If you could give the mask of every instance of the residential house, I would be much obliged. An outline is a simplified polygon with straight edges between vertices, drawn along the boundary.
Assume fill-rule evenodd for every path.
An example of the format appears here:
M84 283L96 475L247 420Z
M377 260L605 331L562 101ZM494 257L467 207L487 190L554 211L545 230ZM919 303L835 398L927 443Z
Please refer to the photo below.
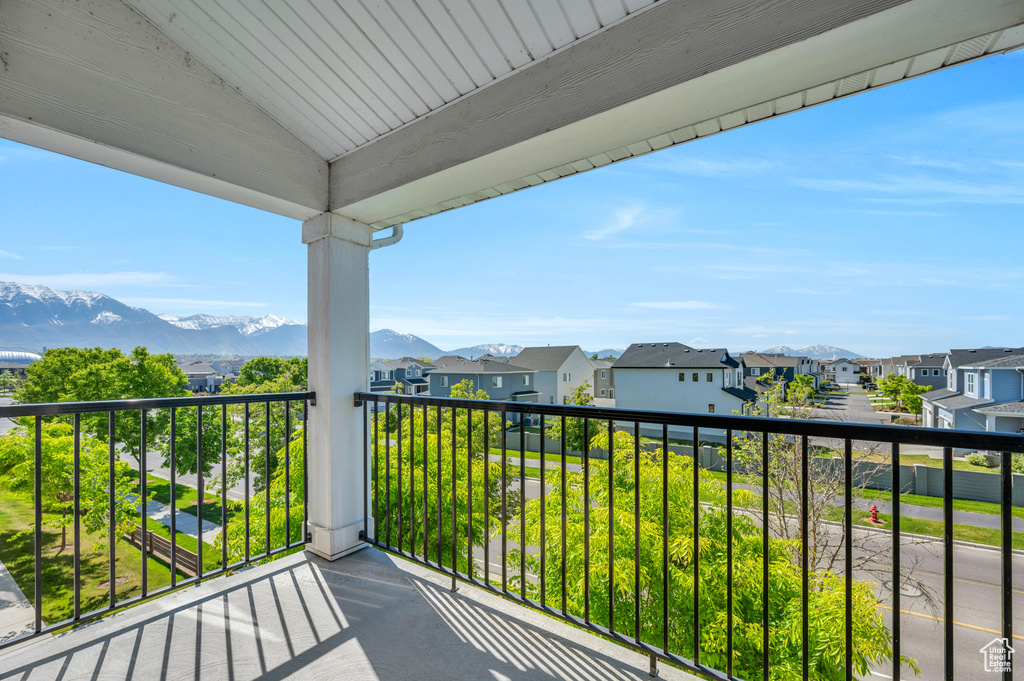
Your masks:
M946 357L945 353L920 355L916 361L908 361L905 366L903 375L912 382L921 386L929 386L934 389L943 387L946 383L946 371L944 365Z
M470 380L474 390L483 389L492 400L535 402L540 401L540 394L535 386L536 371L509 363L491 360L465 360L459 363L451 362L445 366L434 368L428 375L430 395L437 397L451 397L451 387L464 380Z
M594 378L593 382L594 390L594 402L595 406L609 407L615 407L614 388L614 383L612 366L614 363L614 359L598 359L596 360L591 360L594 365Z
M613 364L616 408L681 412L703 414L730 414L743 411L746 405L757 398L757 392L743 385L744 366L742 356L732 357L726 349L696 349L677 342L632 344Z
M444 355L433 361L431 370L447 366L451 364L459 364L468 361L468 358L458 355L451 354L447 355Z
M744 384L752 388L764 375L773 374L776 381L781 380L787 384L799 375L810 375L811 365L809 358L789 356L781 354L746 352L739 356L743 363ZM746 381L750 377L753 381Z
M953 349L946 353L943 365L946 381L945 386L922 395L922 421L924 426L965 430L1017 430L1012 428L1017 407L1014 403L1024 400L1021 383L1024 378L1024 348Z
M427 378L429 371L434 368L433 364L409 357L403 357L397 360L389 360L388 364L394 368L394 379L401 384L403 394L416 395L429 393L429 386Z
M548 403L564 404L576 388L586 383L590 384L590 395L595 396L593 383L594 373L594 363L582 350L579 346L542 346L524 348L518 355L510 359L509 363L536 371L536 390L540 392Z
M215 368L211 362L195 361L189 361L177 365L186 375L188 382L187 388L194 393L206 393L211 394L219 392L225 376Z
M826 380L842 384L855 384L858 382L860 373L860 365L853 361L845 358L839 358L822 362L822 364Z
M383 393L392 391L394 385L396 380L395 376L396 368L390 363L382 359L374 359L370 361L369 372L369 380L371 392L376 392Z

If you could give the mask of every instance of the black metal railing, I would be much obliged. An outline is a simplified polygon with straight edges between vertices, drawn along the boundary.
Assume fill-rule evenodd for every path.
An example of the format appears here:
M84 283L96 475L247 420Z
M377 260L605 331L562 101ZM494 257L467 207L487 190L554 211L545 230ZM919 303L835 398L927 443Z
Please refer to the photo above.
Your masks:
M11 405L0 407L0 417L19 421L22 430L5 434L4 439L19 437L29 442L32 473L32 525L25 532L32 535L32 588L18 585L31 599L35 619L28 631L0 641L0 648L99 617L121 608L300 547L307 543L306 426L309 406L315 403L314 392ZM44 475L56 437L48 438L43 426L63 422L73 438L73 459L66 467L68 494L58 505L71 512L73 565L70 583L62 592L71 591L71 604L60 603L69 616L44 622L45 601L43 578L55 557L44 556L44 509L52 512L53 500L44 497ZM95 569L84 575L82 519L90 514L105 513L108 570L106 606L84 611L83 591L94 588ZM146 509L150 496L147 478L155 447L161 449L168 474L169 541L161 537L159 543L169 554L154 555L154 525ZM210 570L204 564L203 513L207 476L220 469L220 561ZM118 597L119 568L116 554L127 503L133 506L127 520L139 527L124 536L138 541L142 556L138 584L131 584L132 597ZM178 530L178 493L195 494L196 550L191 560L186 561ZM109 474L104 485L89 477L91 488L83 489L86 450L95 454L97 444L105 448ZM137 456L139 474L129 500L123 497L124 458L129 453ZM148 567L153 558L169 570L169 582L152 589ZM118 427L130 419L138 429L134 452L118 439ZM244 491L241 500L231 500L233 518L229 523L228 465ZM265 520L257 533L250 524L253 514ZM182 431L195 436L183 453ZM182 475L194 476L194 488L182 481ZM263 458L260 472L251 467L255 458ZM261 484L254 486L251 477L262 472ZM302 518L293 518L293 505ZM283 521L276 506L283 506ZM98 494L106 503L95 503Z
M372 545L450 575L454 592L457 581L470 583L651 655L652 674L660 658L711 679L768 678L776 665L807 678L863 675L870 664L897 679L910 676L901 647L901 585L906 584L908 567L900 562L907 541L929 541L944 548L941 605L936 605L943 632L943 677L953 680L957 664L980 664L976 649L954 660L953 457L955 448L999 452L1000 505L998 630L988 629L1013 642L1012 454L1024 452L1024 435L817 421L676 413L369 393L356 393L354 403L364 409L364 482L367 489L363 538ZM942 448L943 531L931 540L901 532L900 444ZM881 530L861 525L854 503L858 459L868 450L884 460L891 490L891 527ZM869 634L891 635L891 648L869 649L855 617L865 613L878 625ZM821 505L823 472L831 469L841 483L833 499ZM792 575L793 596L785 603L772 602L781 590L776 573ZM790 484L776 481L783 449L793 453ZM778 608L788 607L800 621L792 630L778 632ZM722 460L724 470L716 476L701 461L706 450ZM834 562L823 567L815 540L834 550ZM826 642L817 622L828 620L842 624ZM882 561L881 577L892 581L885 588L864 572ZM825 508L820 526L808 516L816 503ZM576 460L567 448L567 435L582 444ZM526 450L531 431L538 436L529 460ZM553 427L560 433L554 441L545 436ZM784 498L769 499L788 484ZM528 476L528 462L539 470Z

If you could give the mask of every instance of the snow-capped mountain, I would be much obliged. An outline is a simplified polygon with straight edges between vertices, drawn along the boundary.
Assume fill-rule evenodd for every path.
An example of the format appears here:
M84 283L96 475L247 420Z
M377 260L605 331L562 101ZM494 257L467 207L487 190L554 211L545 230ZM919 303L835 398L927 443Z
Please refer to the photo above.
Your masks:
M853 359L864 356L848 350L834 346L822 344L815 344L796 349L783 345L762 351L767 354L781 354L789 356L803 356L814 359L822 359L845 358Z
M472 359L487 354L497 357L511 357L517 355L523 350L523 346L513 344L496 343L492 344L483 344L459 348L444 354L453 354Z
M259 335L282 326L295 325L303 325L302 322L269 314L261 317L255 317L242 315L224 316L216 316L201 314L182 317L164 313L157 316L162 319L180 328L198 330L228 326L236 328L245 336Z
M596 353L599 359L603 359L607 357L614 357L616 359L622 355L625 349L615 349L609 348L604 350L594 351L583 351L589 357L591 357Z
M434 345L412 334L402 333L389 329L381 329L370 334L370 356L375 358L396 359L402 357L424 357L435 359L446 353Z
M177 324L143 309L132 307L101 293L75 290L67 291L56 290L45 286L0 282L0 349L29 350L65 346L118 348L127 352L137 346L144 346L154 353L170 352L181 354L306 355L306 326L270 315L260 318L245 317L219 318L206 315L193 315L194 324ZM236 323L204 323L219 319L235 319Z

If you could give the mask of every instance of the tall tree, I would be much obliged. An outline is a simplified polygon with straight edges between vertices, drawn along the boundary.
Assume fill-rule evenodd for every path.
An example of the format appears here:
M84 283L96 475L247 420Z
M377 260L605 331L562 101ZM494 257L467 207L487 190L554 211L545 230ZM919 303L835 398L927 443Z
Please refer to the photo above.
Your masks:
M565 432L566 448L573 452L582 452L587 442L587 435L592 436L606 431L605 425L592 420L585 427L585 419L577 417L567 417L565 421ZM570 392L566 405L589 406L593 405L593 398L590 392L591 385L589 381L585 381ZM546 436L557 441L562 437L562 423L561 418L554 418L546 426Z

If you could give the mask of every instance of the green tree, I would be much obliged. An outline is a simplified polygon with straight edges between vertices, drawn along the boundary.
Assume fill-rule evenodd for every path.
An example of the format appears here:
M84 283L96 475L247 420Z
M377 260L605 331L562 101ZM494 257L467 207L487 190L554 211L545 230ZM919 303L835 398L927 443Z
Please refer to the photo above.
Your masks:
M610 461L592 460L589 465L589 496L584 498L584 473L568 472L564 510L561 493L549 493L546 498L527 501L525 544L545 547L547 588L562 582L561 513L566 513L566 596L568 613L582 617L587 599L585 576L589 577L590 621L602 626L610 625L609 578L615 574L614 621L617 631L633 632L638 598L642 640L660 646L663 634L663 608L668 597L669 650L693 658L694 554L699 551L701 661L720 670L726 667L727 546L732 544L734 673L742 678L760 678L762 655L761 611L767 594L770 632L769 661L772 679L802 679L802 570L791 558L799 546L771 537L767 557L763 556L760 529L747 514L733 513L731 538L728 534L723 486L708 475L698 474L699 493L708 503L699 507L699 542L694 541L693 459L670 454L667 463L667 529L663 517L663 489L666 471L663 451L642 452L636 461L632 435L616 432ZM845 578L828 571L815 571L811 576L809 632L812 638L809 679L843 679L845 656ZM891 656L891 637L869 582L853 582L853 658L856 673L866 674L870 665ZM525 557L528 574L541 574L539 551L530 550ZM668 591L664 589L663 533L668 532ZM549 490L561 490L561 470L547 471ZM527 579L527 597L540 600L540 579ZM519 520L513 518L507 529L510 541L519 543ZM513 574L518 575L519 551L508 554ZM608 447L608 434L599 434L590 446ZM733 494L736 504L753 504L740 489ZM633 576L639 551L640 589L636 591ZM610 536L614 537L614 571L608 561ZM769 585L762 584L763 560L769 563ZM589 535L584 533L584 511L589 510ZM589 572L585 566L584 546L589 546ZM640 519L640 534L635 531L636 513ZM614 498L614 514L608 512Z
M25 382L18 394L18 400L23 403L94 401L184 396L187 379L170 354L150 355L145 347L136 347L127 358L118 350L64 348L48 350L41 359L29 366ZM139 462L141 450L141 418L138 412L125 411L115 413L114 440ZM168 412L157 409L147 416L147 447L154 448L167 432ZM83 414L81 420L83 431L105 442L109 436L108 414Z
M794 379L789 383L787 396L790 402L798 404L805 404L814 392L813 379L810 375L802 374L794 377Z
M592 437L597 434L605 432L607 428L604 424L591 420L589 425L585 425L585 419L578 417L566 417L565 422L565 434L566 448L573 452L582 452L587 442L585 432ZM591 384L585 380L570 393L566 404L577 406L593 406L593 398L590 392ZM546 426L546 436L558 442L562 436L562 418L553 418Z
M62 551L67 545L67 527L73 523L74 483L74 438L72 426L62 422L42 423L41 460L41 495L43 511L62 514L49 523L62 529ZM105 538L110 520L109 507L109 451L108 446L87 434L80 438L80 508L86 532L101 532ZM17 427L0 438L0 490L33 496L35 487L35 433L24 427ZM127 463L115 462L113 495L115 536L119 537L133 527L139 514L139 496L136 478Z
M247 362L241 367L236 385L241 386L256 386L268 383L277 383L291 387L281 392L291 392L304 390L307 384L308 362L307 357L286 359L273 357L257 357ZM280 379L284 379L283 383L279 383Z
M922 411L922 399L920 395L931 390L931 386L922 386L907 380L900 394L900 404L912 414L920 414Z

